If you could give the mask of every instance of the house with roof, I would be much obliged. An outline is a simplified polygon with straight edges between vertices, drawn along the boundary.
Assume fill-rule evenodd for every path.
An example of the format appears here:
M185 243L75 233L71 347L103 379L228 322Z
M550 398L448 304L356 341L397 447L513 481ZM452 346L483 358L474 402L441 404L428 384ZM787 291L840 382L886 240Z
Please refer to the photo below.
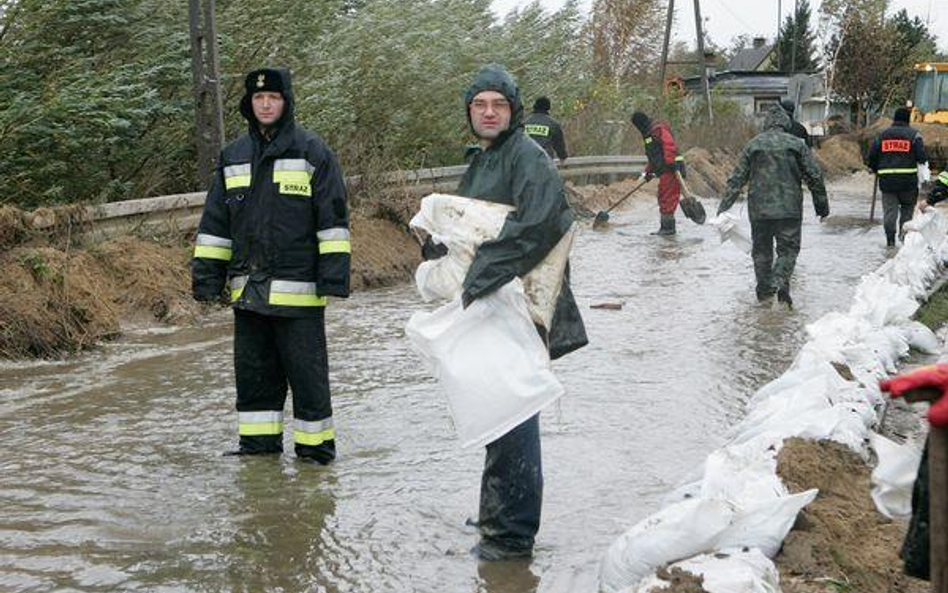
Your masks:
M767 43L763 37L754 38L751 46L740 50L730 59L721 72L708 68L708 76L710 91L716 98L730 101L738 105L744 115L759 118L773 105L785 99L792 101L796 107L795 118L806 126L813 136L825 135L825 120L837 117L845 119L851 118L848 104L832 100L827 104L823 72L792 74L775 70L777 63L775 45ZM681 79L681 86L685 94L685 101L696 108L704 92L700 75Z

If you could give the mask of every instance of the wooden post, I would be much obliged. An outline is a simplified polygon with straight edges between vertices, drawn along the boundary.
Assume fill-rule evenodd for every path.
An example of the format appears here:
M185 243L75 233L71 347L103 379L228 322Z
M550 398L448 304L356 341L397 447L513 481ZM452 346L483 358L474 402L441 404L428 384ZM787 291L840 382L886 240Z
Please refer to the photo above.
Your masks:
M216 164L216 159L224 141L221 91L216 42L216 31L214 17L214 0L189 0L189 17L191 49L192 78L195 116L195 129L194 133L197 157L196 182L198 187L204 189Z
M931 589L932 593L948 593L948 428L931 426L929 437L929 506ZM904 396L907 402L927 401L933 403L942 397L941 391L933 388L923 388L907 392Z
M874 185L873 189L871 206L869 220L872 223L874 219L874 214L877 197L878 185L878 175L874 175Z
M929 462L930 532L931 533L930 554L932 593L948 593L948 428L931 427L929 447Z

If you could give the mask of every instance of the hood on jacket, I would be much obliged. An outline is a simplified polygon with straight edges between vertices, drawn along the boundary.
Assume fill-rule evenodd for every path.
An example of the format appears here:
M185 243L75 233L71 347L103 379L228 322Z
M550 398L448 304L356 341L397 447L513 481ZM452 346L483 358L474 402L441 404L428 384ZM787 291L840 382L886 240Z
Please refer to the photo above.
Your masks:
M789 132L792 126L792 122L786 110L779 104L773 104L768 110L765 115L762 129L765 130L775 128L785 132Z
M511 103L511 118L507 133L502 134L502 138L521 125L523 117L523 109L518 86L511 74L500 64L488 64L479 71L471 84L464 93L465 111L469 127L473 133L474 129L470 117L470 104L478 93L485 91L495 91L501 93Z
M284 68L261 68L248 73L244 82L245 92L240 103L240 112L248 122L252 134L259 133L259 123L254 115L251 101L254 93L260 91L273 91L280 92L284 99L284 108L280 119L275 123L274 127L279 130L286 127L294 122L294 107L295 101L292 86L290 72Z

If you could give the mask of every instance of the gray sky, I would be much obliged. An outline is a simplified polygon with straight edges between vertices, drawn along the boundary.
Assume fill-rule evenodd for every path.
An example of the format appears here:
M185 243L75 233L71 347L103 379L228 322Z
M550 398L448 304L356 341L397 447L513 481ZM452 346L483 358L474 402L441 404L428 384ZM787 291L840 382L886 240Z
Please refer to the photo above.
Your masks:
M700 3L702 15L710 37L718 46L729 47L732 38L744 33L754 36L774 37L778 20L778 0L704 0ZM937 37L939 48L948 51L948 11L944 7L945 0L890 0L890 9L893 13L905 7L910 16L917 16L923 21L927 21L930 29ZM675 4L677 21L675 37L693 46L695 36L693 0L677 0ZM502 15L516 7L529 4L531 0L493 0L492 7L497 14ZM784 19L793 12L794 0L780 0L781 12ZM540 0L542 5L552 10L559 9L567 0ZM814 29L820 0L810 0ZM580 0L580 6L587 12L593 0ZM661 32L657 32L660 42Z

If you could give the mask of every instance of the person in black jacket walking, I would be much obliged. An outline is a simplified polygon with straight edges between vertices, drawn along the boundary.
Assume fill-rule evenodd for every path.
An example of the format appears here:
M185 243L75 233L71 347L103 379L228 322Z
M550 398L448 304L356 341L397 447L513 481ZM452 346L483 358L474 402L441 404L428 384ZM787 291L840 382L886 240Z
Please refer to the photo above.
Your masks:
M892 125L881 132L871 145L867 157L868 167L877 174L883 205L883 223L888 247L895 246L897 231L900 231L905 222L911 220L918 196L918 165L928 161L921 135L909 125L910 109L903 107L895 111Z
M789 100L783 100L780 104L790 118L791 126L789 133L805 141L806 146L812 148L812 140L805 126L795 119L794 115L795 111L795 106L793 102Z
M551 158L559 158L561 163L568 158L568 154L564 137L560 124L553 118L549 114L551 103L549 98L542 96L535 100L532 113L524 121L524 129L527 135L539 144Z
M327 297L348 297L350 277L350 245L346 188L336 157L319 137L295 124L290 72L283 69L264 68L248 73L239 110L248 122L249 131L223 149L208 193L198 231L192 264L192 293L198 301L217 301L226 287L235 312L234 357L236 376L239 446L232 454L243 455L281 453L283 446L283 412L288 385L293 391L293 439L298 459L326 464L335 458L335 435L330 398L324 316Z

